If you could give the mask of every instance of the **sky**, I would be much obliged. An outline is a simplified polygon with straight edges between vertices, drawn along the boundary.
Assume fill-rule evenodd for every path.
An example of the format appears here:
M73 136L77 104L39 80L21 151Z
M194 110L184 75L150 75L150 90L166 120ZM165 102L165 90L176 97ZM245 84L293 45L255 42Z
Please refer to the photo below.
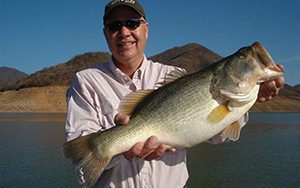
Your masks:
M149 24L149 36L145 53L148 57L162 52L168 49L194 42L198 43L224 57L230 55L242 47L250 45L258 40L269 52L276 62L285 66L285 77L287 84L292 85L300 84L300 0L162 0L139 0L145 9L147 20ZM83 53L100 51L109 52L105 39L102 32L103 26L102 17L105 4L108 0L0 0L0 66L11 67L30 74L45 68L66 62L75 56Z

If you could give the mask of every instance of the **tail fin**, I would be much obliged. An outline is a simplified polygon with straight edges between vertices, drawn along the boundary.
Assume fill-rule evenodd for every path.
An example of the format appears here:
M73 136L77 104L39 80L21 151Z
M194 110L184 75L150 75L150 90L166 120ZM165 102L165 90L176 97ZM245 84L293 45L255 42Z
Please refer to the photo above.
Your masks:
M103 153L96 148L97 147L93 141L97 133L93 133L86 136L79 137L64 144L63 149L64 154L66 158L70 159L76 168L82 172L82 176L81 184L85 187L92 187L96 182L104 170L111 160L112 156L107 156Z

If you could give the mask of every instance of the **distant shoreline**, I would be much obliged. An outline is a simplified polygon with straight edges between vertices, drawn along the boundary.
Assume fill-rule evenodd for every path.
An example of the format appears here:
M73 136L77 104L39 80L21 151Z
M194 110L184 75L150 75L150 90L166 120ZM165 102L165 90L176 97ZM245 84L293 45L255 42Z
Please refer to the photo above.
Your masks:
M67 111L66 95L67 87L65 86L47 86L45 87L34 88L30 88L22 89L17 91L13 90L12 91L0 92L0 113L62 113L66 113ZM265 113L274 112L282 112L280 113L288 112L300 112L300 96L294 95L290 97L286 96L280 96L280 95L269 101L262 103L257 102L250 110L252 112L267 112Z
M65 118L0 118L0 122L65 122Z

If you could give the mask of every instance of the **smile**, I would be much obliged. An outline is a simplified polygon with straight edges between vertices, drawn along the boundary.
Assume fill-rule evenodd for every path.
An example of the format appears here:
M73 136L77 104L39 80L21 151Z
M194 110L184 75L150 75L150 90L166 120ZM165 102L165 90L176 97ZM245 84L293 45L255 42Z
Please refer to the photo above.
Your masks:
M121 47L129 47L136 43L135 41L130 41L126 42L122 42L118 43L118 46Z

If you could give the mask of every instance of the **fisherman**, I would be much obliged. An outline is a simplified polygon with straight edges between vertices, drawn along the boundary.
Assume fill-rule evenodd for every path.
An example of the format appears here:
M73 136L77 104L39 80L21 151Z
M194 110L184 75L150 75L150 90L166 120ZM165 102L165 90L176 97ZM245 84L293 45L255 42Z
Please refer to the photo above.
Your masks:
M103 32L112 55L111 59L108 63L96 65L95 67L77 73L68 91L67 99L68 107L67 119L65 128L67 141L95 132L105 130L115 126L116 122L120 124L127 124L130 117L123 114L117 114L117 109L122 98L129 93L143 89L153 89L156 83L167 74L176 68L174 67L161 64L147 59L144 53L149 30L148 22L143 8L137 0L113 0L106 4L103 19L104 27ZM188 178L188 173L186 165L186 150L171 148L167 149L165 145L159 144L159 140L154 135L143 143L137 143L128 151L120 155L114 157L104 172L98 180L95 187L153 187L157 188L174 187L184 187ZM279 90L284 86L284 77L261 84L258 97L258 101L263 102L271 99L278 94ZM85 182L83 175L79 168L79 176L81 184ZM219 139L213 140L216 144Z

